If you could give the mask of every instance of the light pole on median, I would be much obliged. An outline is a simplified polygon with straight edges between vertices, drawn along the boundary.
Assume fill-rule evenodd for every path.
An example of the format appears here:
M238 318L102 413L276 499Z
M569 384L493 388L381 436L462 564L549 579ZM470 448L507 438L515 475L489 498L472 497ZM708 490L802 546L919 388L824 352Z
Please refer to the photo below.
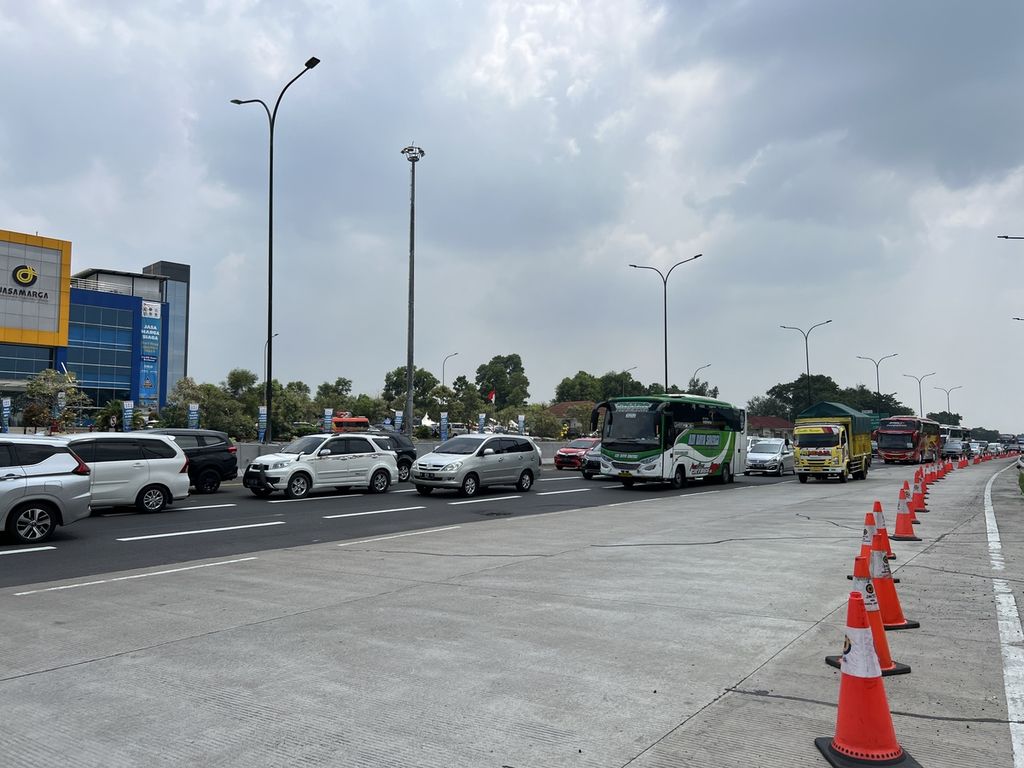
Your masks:
M707 368L711 366L710 363L699 367L695 370L691 377L690 381L696 382L697 374L702 370Z
M660 269L652 266L629 264L628 266L632 268L652 270L656 272L662 280L663 284L663 326L664 348L664 382L665 394L667 394L669 386L668 363L667 322L667 285L668 279L674 269L681 265L695 260L702 257L702 254L698 254L690 258L678 262L671 267L667 273L662 273Z
M905 376L917 380L919 387L919 411L918 416L923 417L924 416L923 411L922 383L923 379L936 374L933 372L921 376L917 376L909 374L902 374Z
M1024 236L1001 235L997 236L998 239L1015 240L1024 240Z
M622 371L621 374L623 375L622 384L622 388L621 392L623 397L625 395L625 391L626 381L625 375L636 369L639 366L633 366L629 368Z
M445 365L448 359L454 356L458 355L458 352L453 352L443 358L442 367L442 376L441 385L443 389L445 386Z
M265 385L264 390L264 395L266 398L266 393L269 389L269 384L266 379L267 373L267 351L271 341L271 339L277 337L280 333L274 333L265 343L264 349L263 364L264 381ZM269 418L268 420L268 426L269 424Z
M808 338L810 334L815 328L831 323L831 319L813 325L806 331L796 327L780 325L780 328L794 330L799 332L804 336L805 342L805 354L807 382L808 406L809 408L812 404L811 381L809 363L809 347Z
M881 413L881 401L880 388L879 367L880 363L886 359L894 357L898 355L898 353L893 353L876 359L866 356L855 356L859 359L867 360L873 362L876 368L876 395L877 405L879 416Z
M263 107L267 115L269 123L269 172L268 195L268 268L267 339L265 351L265 401L267 412L267 424L264 436L264 443L270 443L272 439L272 391L271 387L273 347L272 340L275 335L272 330L273 326L273 201L274 135L277 112L285 91L300 77L321 62L317 57L311 57L305 64L305 68L289 81L280 92L272 111L262 99L232 99L231 104L239 105L257 103Z
M963 385L957 385L957 386L946 388L936 386L932 388L942 391L946 392L947 402L947 414L951 414L950 399L950 392L958 389L963 388Z
M411 436L413 431L414 355L414 273L415 213L415 173L416 165L425 155L424 149L410 145L400 150L410 163L411 178L410 193L409 259L408 304L408 335L406 384L407 388L405 432Z

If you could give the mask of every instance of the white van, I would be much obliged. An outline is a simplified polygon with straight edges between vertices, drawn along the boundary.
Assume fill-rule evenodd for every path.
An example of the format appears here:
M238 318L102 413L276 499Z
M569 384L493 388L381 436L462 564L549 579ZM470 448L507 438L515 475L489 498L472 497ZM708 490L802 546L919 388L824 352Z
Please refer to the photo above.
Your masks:
M188 460L180 446L170 437L156 433L85 433L68 436L65 440L90 468L92 479L91 507L135 506L142 512L159 512L174 501L187 498L189 490Z

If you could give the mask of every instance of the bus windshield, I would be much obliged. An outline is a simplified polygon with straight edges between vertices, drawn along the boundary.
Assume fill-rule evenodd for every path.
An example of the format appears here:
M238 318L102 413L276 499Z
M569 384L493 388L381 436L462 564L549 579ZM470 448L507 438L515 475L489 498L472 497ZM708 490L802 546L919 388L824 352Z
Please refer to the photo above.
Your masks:
M643 447L660 447L660 435L661 413L649 411L612 411L607 414L602 446L611 450L625 451L634 450Z
M901 434L880 432L878 436L878 448L881 450L893 450L914 449L914 444L912 436L910 432Z

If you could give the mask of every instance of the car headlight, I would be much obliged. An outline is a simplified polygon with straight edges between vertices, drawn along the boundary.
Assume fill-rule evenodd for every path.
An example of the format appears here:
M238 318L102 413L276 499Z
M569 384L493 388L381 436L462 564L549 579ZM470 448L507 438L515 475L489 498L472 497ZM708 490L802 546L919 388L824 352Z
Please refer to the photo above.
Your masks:
M441 471L446 472L454 472L459 470L463 463L461 460L452 462L443 467Z
M269 465L269 470L274 470L281 469L287 466L291 462L285 461L279 461L273 463Z

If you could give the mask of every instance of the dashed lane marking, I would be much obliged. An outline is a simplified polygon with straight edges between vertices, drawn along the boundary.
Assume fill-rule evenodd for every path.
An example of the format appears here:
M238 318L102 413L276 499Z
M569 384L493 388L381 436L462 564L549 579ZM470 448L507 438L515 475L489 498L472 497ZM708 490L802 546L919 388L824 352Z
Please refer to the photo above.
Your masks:
M48 592L52 592L117 582L177 573L255 560L255 557L242 558L158 571L84 582L70 584L15 593L15 596L24 596Z
M224 508L234 507L238 505L234 503L227 503L223 504L210 505L198 506L189 506L181 507L181 509L186 510L200 510Z
M521 496L515 495L500 497L494 497L466 500L462 501L448 502L449 505L461 505L491 502L511 500L521 498Z
M425 509L425 506L412 506L408 507L396 508L389 509L369 511L330 515L323 516L323 519L333 519L353 517L382 514L396 512L419 510Z
M536 494L539 496L543 496L563 494L584 492L588 492L593 489L587 488L579 488L577 489L571 489L552 491L544 492L540 492Z
M42 546L38 547L25 548L6 550L0 550L0 556L14 554L21 554L45 551L56 550L56 546Z
M117 541L126 542L165 538L220 532L280 525L286 524L285 521L274 521L267 522L225 527L172 532L120 538L116 539Z
M394 535L386 536L363 540L342 543L337 545L341 547L393 539L404 537L421 535L454 530L462 526L450 526L447 527Z
M272 504L291 503L312 501L337 500L341 500L360 497L365 494L348 494L344 496L330 497L319 496L315 497L308 497L297 499L283 499L271 500L268 502Z

